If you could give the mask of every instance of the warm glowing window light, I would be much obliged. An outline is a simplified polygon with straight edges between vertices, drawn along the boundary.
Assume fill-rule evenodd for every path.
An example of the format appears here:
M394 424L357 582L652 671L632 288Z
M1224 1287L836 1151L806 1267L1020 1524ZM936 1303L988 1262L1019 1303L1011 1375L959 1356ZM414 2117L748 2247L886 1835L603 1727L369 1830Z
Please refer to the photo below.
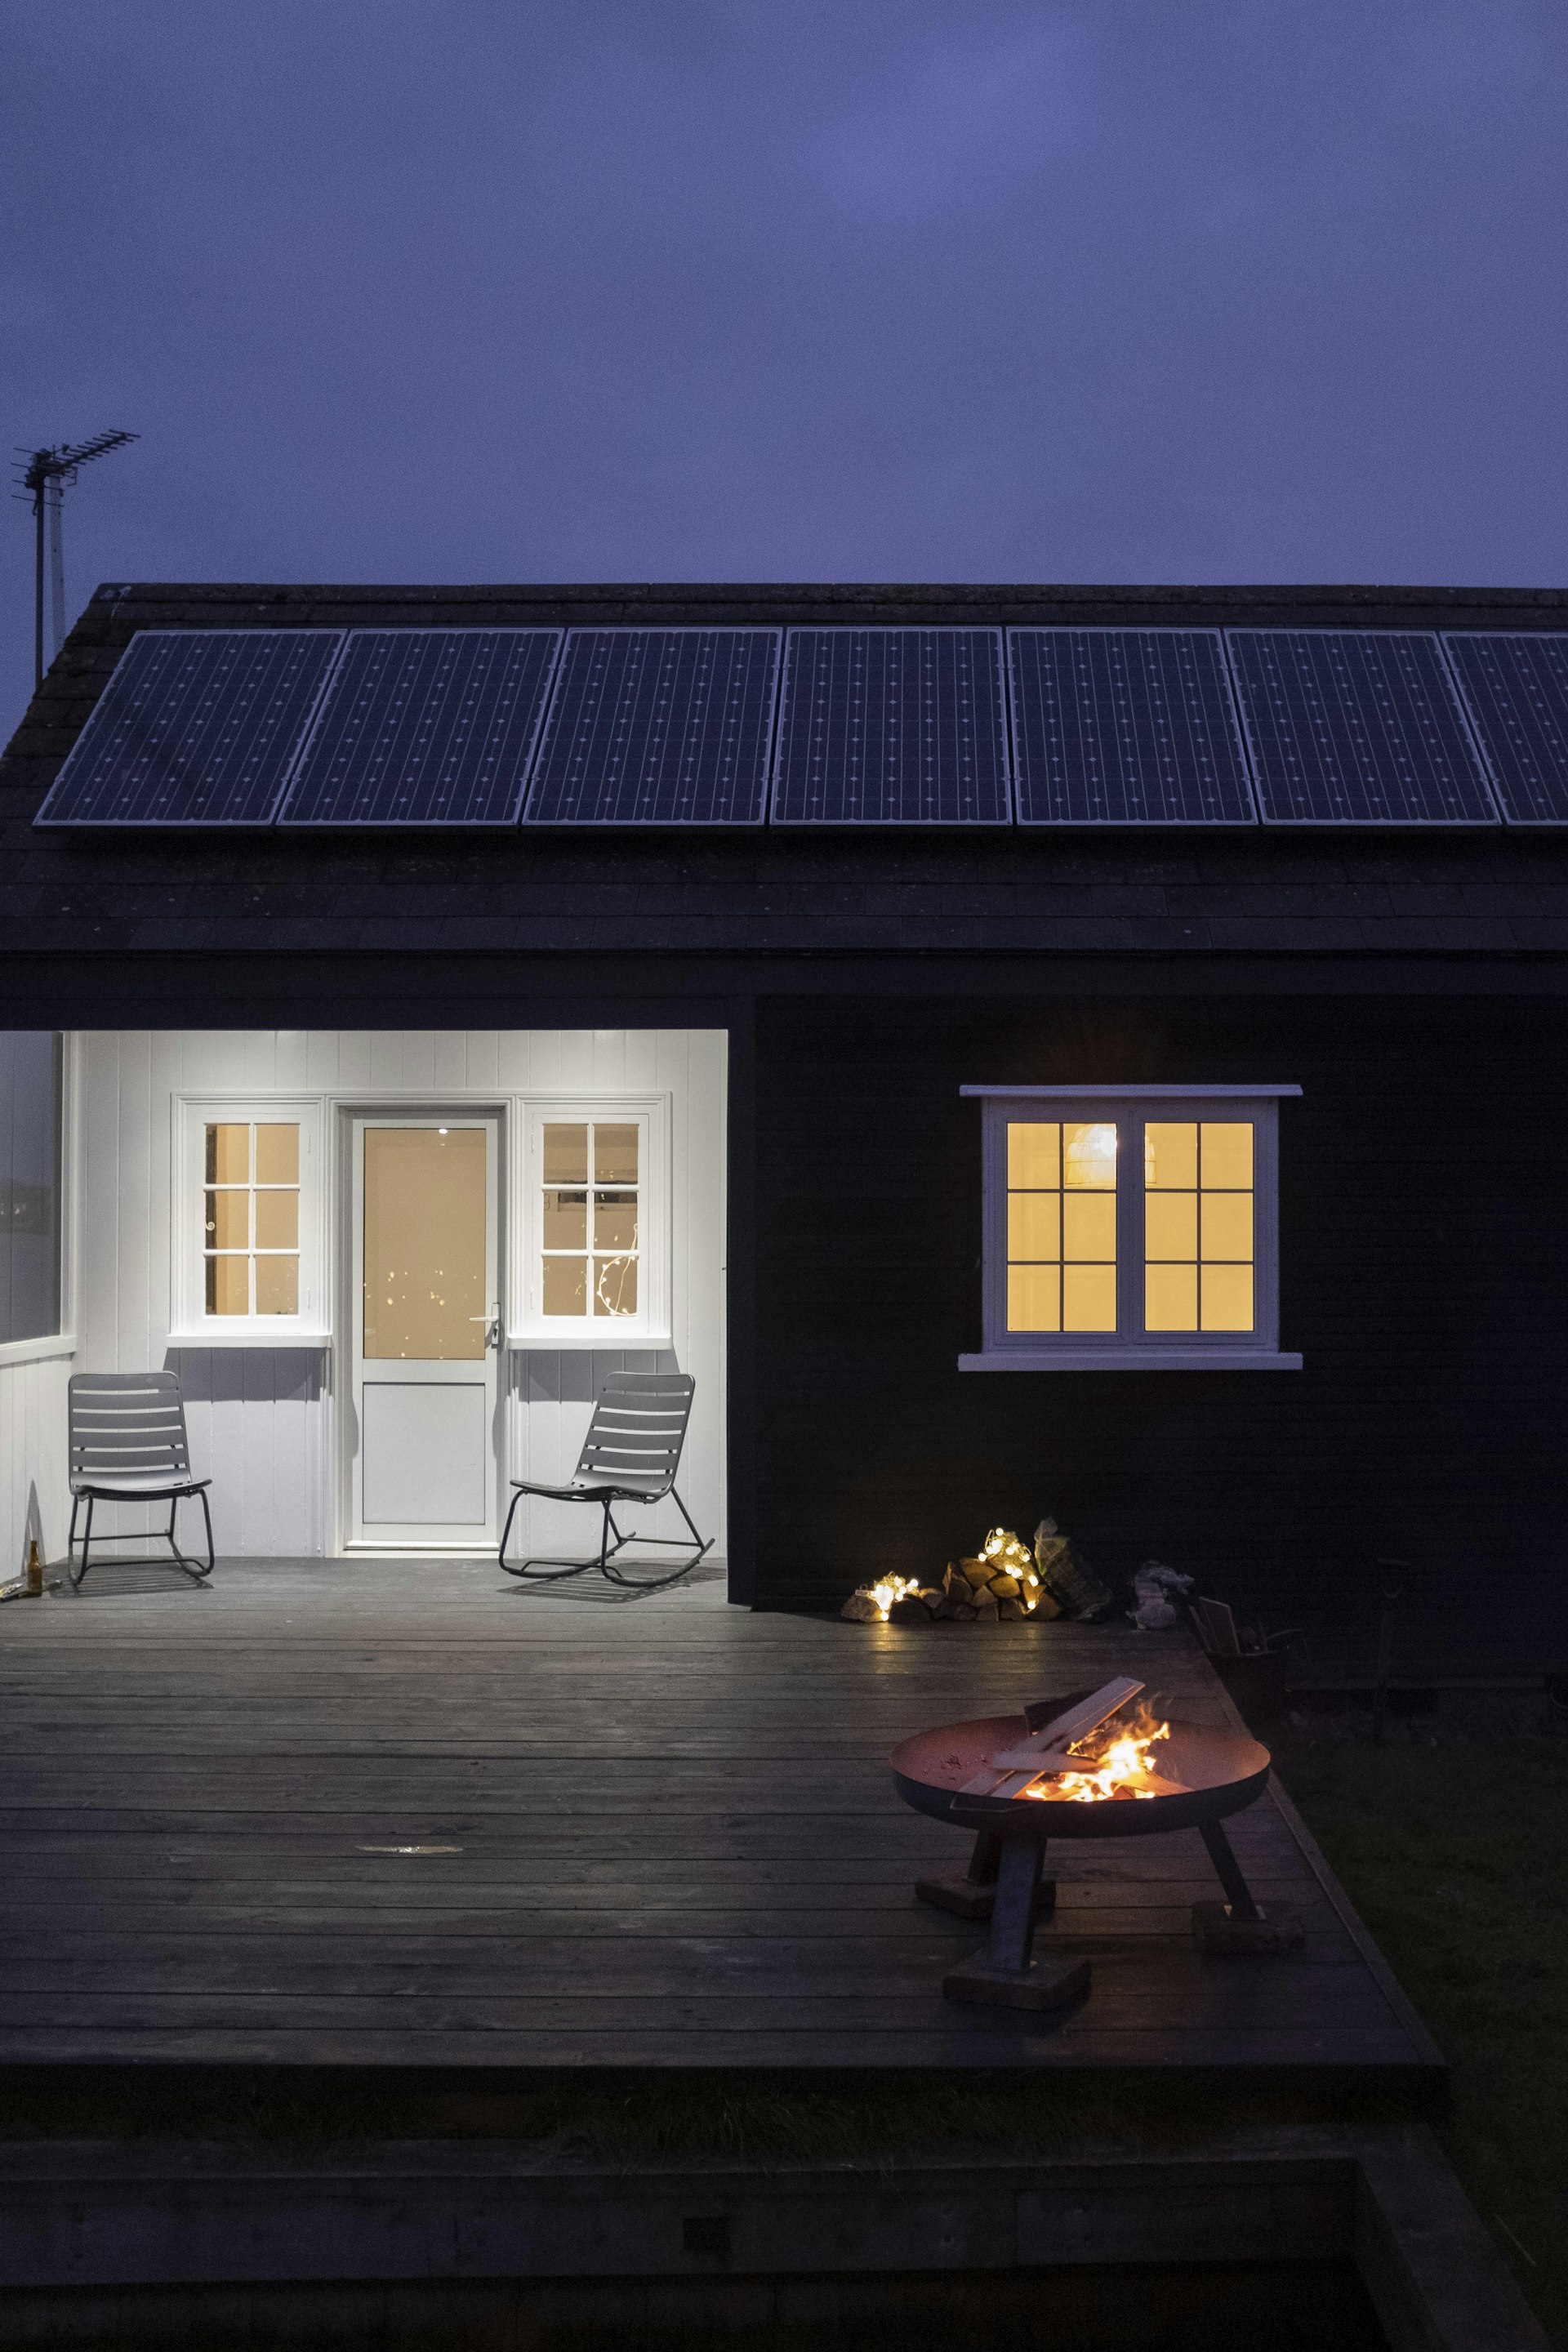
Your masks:
M205 1124L204 1159L204 1305L208 1317L298 1315L300 1297L300 1158L299 1124L292 1122L215 1121Z
M1250 1121L1150 1122L1144 1126L1144 1329L1152 1332L1251 1332L1255 1327L1254 1128Z
M1007 1328L1018 1332L1114 1332L1117 1327L1116 1236L1118 1129L1110 1122L1009 1122L1007 1129Z
M545 1124L542 1130L542 1310L545 1318L627 1318L637 1314L641 1252L639 1129L632 1121L577 1120Z

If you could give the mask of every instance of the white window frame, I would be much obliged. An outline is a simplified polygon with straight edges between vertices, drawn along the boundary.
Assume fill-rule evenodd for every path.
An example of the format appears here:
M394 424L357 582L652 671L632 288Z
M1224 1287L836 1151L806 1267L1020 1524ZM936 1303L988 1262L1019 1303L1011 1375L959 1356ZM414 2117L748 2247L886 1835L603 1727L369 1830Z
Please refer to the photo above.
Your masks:
M668 1094L542 1096L531 1093L519 1099L523 1123L521 1183L511 1189L516 1244L509 1251L510 1273L507 1328L508 1346L516 1349L612 1349L671 1344L671 1265L670 1099ZM637 1314L628 1318L544 1317L542 1299L542 1129L545 1124L574 1121L638 1125L642 1185Z
M175 1096L173 1108L170 1345L208 1347L291 1347L331 1344L326 1287L328 1192L321 1097L273 1096L259 1092L251 1096L184 1094ZM205 1130L209 1123L298 1123L300 1132L300 1307L295 1316L211 1316L206 1313L204 1255Z
M1279 1348L1278 1102L1301 1094L1295 1085L1186 1087L1152 1085L1100 1087L964 1086L960 1095L981 1099L983 1115L984 1277L982 1351L958 1359L961 1370L1301 1369L1302 1358ZM1149 1119L1233 1119L1243 1104L1255 1127L1254 1197L1255 1329L1248 1334L1143 1332L1143 1125ZM1006 1327L1006 1125L1032 1106L1051 1121L1114 1121L1119 1129L1117 1205L1117 1330L1112 1333L1011 1333Z

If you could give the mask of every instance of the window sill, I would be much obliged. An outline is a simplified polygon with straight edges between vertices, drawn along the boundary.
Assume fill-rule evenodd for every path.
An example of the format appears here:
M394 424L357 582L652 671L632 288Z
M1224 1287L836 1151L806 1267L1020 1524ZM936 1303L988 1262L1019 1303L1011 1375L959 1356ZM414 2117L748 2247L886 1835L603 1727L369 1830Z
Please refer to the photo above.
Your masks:
M1009 1349L959 1356L957 1368L962 1371L1116 1370L1300 1370L1304 1365L1300 1354L1242 1348L1214 1348L1147 1347L1115 1350L1065 1348L1055 1349Z
M78 1343L75 1334L58 1334L0 1342L0 1367L19 1365L74 1356Z
M332 1334L318 1330L265 1330L252 1327L232 1331L195 1330L176 1331L165 1335L164 1346L174 1349L325 1349L332 1345Z
M673 1344L669 1331L617 1331L613 1324L607 1323L592 1331L538 1328L508 1333L504 1344L510 1352L583 1351L614 1349L668 1349Z

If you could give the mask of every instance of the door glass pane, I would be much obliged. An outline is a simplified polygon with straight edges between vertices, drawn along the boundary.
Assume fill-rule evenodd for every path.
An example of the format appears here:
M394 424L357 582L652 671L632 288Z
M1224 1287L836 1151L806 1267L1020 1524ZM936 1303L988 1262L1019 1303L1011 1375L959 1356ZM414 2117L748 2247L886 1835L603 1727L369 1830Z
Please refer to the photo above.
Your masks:
M363 1352L366 1358L435 1360L479 1360L485 1354L487 1134L478 1129L374 1128L364 1130L363 1286Z

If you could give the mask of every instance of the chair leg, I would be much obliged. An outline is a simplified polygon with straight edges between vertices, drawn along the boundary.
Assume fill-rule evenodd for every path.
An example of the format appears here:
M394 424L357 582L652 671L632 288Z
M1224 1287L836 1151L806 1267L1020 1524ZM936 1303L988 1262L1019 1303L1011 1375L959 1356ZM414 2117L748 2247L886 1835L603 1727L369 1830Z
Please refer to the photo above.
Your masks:
M599 1565L608 1580L630 1590L656 1590L678 1580L694 1568L711 1547L713 1538L702 1539L677 1491L671 1486L669 1492L687 1526L695 1549L679 1565L656 1577L629 1577L612 1563L612 1555L626 1546L638 1543L658 1546L679 1545L684 1548L684 1538L663 1538L637 1535L620 1536L617 1528L617 1541ZM606 1507L606 1534L611 1516Z
M179 1496L171 1498L171 1521L163 1535L173 1555L174 1561L196 1580L204 1580L216 1568L216 1552L208 1499L205 1489L197 1489L195 1498L200 1501L204 1515L206 1557L205 1562L182 1552L174 1537ZM76 1561L78 1516L83 1497L74 1497L68 1543L68 1568L72 1586L79 1589L90 1564L89 1557L96 1498L89 1494L86 1499L86 1515L81 1536L81 1559L79 1568Z
M514 1494L503 1529L499 1552L499 1565L509 1575L529 1581L549 1581L561 1580L584 1572L597 1564L593 1559L569 1561L555 1559L543 1556L531 1556L515 1566L506 1559L506 1548L519 1505L524 1498L523 1489L518 1489Z
M211 1574L216 1564L216 1557L208 1501L205 1490L198 1488L195 1498L199 1500L203 1508L206 1538L206 1559L205 1566L182 1552L175 1540L175 1529L178 1497L171 1499L171 1519L165 1537L176 1563L195 1580L203 1580Z

